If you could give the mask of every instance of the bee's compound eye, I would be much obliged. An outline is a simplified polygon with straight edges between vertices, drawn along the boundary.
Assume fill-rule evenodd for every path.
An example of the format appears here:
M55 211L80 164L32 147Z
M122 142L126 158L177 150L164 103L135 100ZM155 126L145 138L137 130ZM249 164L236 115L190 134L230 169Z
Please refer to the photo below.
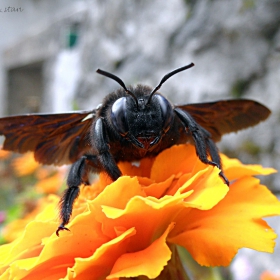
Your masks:
M114 103L111 110L111 118L114 126L117 131L122 135L126 135L128 131L127 119L126 114L127 116L126 99L127 98L123 97L118 99L114 102Z
M157 100L159 103L161 109L163 121L163 129L166 133L169 130L170 126L172 123L174 117L173 108L171 104L166 98L161 95L157 94L154 95L154 96Z

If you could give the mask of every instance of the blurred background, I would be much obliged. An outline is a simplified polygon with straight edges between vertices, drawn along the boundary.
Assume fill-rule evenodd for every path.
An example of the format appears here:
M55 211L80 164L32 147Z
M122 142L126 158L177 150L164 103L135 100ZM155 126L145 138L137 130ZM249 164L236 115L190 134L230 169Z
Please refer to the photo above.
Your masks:
M100 68L113 73L122 78L126 85L141 83L154 87L167 72L194 61L195 67L173 77L164 84L160 91L176 104L212 101L230 98L248 98L256 100L268 106L272 112L269 120L253 128L238 133L225 136L219 144L220 150L230 156L239 158L245 163L257 163L280 170L280 129L280 0L172 0L168 1L120 0L86 0L82 1L56 0L1 0L0 8L0 116L39 112L62 112L74 110L87 110L95 108L107 94L119 87L114 81L96 74L96 69ZM280 242L279 238L273 255L242 249L229 268L233 279L249 280L258 279L262 271L280 272ZM279 198L280 186L280 174L261 179ZM280 234L280 218L270 218L268 223Z

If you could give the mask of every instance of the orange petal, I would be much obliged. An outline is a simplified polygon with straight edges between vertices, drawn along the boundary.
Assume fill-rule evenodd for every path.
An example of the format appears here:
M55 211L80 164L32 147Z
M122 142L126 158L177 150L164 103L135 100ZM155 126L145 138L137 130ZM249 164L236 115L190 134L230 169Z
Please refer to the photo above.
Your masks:
M165 150L158 155L155 160L151 172L151 179L155 180L155 182L160 182L164 181L173 175L177 175L179 173L188 173L192 171L194 164L198 159L197 158L194 147L191 145L180 145L176 146L172 146L171 148Z
M4 238L10 242L21 236L24 231L26 225L30 222L36 220L40 221L40 220L44 222L44 221L48 220L53 221L57 214L57 206L59 199L57 196L53 195L49 195L48 197L45 197L41 199L37 202L37 206L32 212L28 214L25 218L16 220L7 225L3 230L3 234Z
M158 276L171 257L171 252L169 248L166 243L167 236L174 226L174 223L171 223L167 228L164 233L149 246L143 250L137 252L122 254L117 260L114 265L110 275L105 279L113 279L119 277L136 277L140 275L147 276L150 280Z
M32 173L38 168L40 164L37 162L36 162L34 158L34 154L31 152L29 152L15 159L14 159L12 164L17 175L19 176L23 176L28 175Z
M208 166L203 170L202 170L197 173L192 177L181 187L177 190L181 193L186 192L184 191L195 190L190 196L185 199L186 205L195 208L206 210L210 209L214 206L221 200L225 197L229 189L228 187L220 177L219 175L220 171L217 167Z
M104 216L99 215L100 221L103 225L103 233L111 237L115 235L115 225L118 225L127 228L135 227L137 232L136 236L131 239L130 246L130 250L140 250L147 247L150 243L153 240L162 234L166 228L176 217L179 211L184 208L184 200L192 191L182 194L178 194L175 196L166 196L160 199L157 199L153 197L147 197L135 196L131 198L124 209L113 207L102 203L101 208Z
M45 193L47 194L52 193L56 193L61 186L63 182L64 179L59 172L49 177L41 180L37 183L36 183L35 187L39 193Z
M67 262L66 267L58 266L56 261L58 260L54 259L51 259L47 262L42 265L38 265L36 268L36 262L38 258L34 257L36 258L31 258L19 260L14 262L10 267L9 273L9 279L35 280L40 279L59 279L65 275L65 272L67 268L68 263Z
M8 158L11 154L11 152L10 151L2 150L2 147L0 147L0 159L2 160Z
M166 180L162 182L156 183L152 183L148 186L143 189L145 192L147 196L152 196L156 198L159 198L163 196L163 194L167 192L167 191L171 186L173 182L175 176L173 175Z
M241 163L238 159L231 159L226 156L222 154L221 157L223 164L223 169L226 176L230 181L232 181L245 176L265 175L269 175L278 171L272 168L265 168L260 165L248 165L250 164L245 165Z
M276 274L274 274L268 271L266 271L262 273L260 279L261 280L280 280L280 273Z
M127 203L129 202L132 197L139 196L145 196L145 192L142 189L136 177L133 178L125 176L122 176L116 181L106 187L102 193L93 201L91 205L95 208L95 212L97 220L99 220L99 214L101 218L103 215L101 206L104 205L121 209L125 208Z
M52 224L50 221L46 222L33 221L28 224L22 236L13 242L4 246L0 247L1 262L1 266L8 264L13 261L19 259L28 258L33 257L34 247L37 251L37 246L41 244L43 238L51 235L55 231L57 224L53 222Z
M117 258L127 251L127 248L129 244L129 238L135 234L135 229L131 228L126 231L117 237L106 243L100 246L90 257L86 258L76 258L74 266L68 269L67 274L67 279L73 279L77 280L81 279L90 279L94 280L103 279L109 274L111 269Z
M48 236L41 241L43 246L41 252L34 259L27 256L21 262L17 261L13 262L14 267L10 267L10 273L17 276L20 275L19 279L38 279L38 276L48 279L56 279L64 277L67 273L67 269L75 265L75 258L88 258L102 245L109 241L108 237L104 236L101 231L101 225L94 220L90 212L85 212L76 217L71 223L71 232L61 232L60 237L55 236L55 230L57 226L55 222L55 228L53 228L51 233L48 231Z
M259 251L272 252L275 242L276 235L270 227L260 218L280 214L280 203L274 195L265 187L259 184L259 180L254 178L246 177L237 181L231 185L230 190L224 199L219 202L216 206L207 211L202 211L197 209L182 211L178 217L177 226L172 232L172 237L167 240L184 247L188 250L196 261L202 265L211 266L228 265L236 253L239 248L245 247L254 249Z

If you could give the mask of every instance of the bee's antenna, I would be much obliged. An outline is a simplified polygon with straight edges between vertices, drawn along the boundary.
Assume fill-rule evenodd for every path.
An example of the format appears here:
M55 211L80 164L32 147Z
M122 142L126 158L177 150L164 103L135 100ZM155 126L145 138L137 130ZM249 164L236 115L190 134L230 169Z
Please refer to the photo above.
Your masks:
M180 68L176 69L169 73L164 76L158 85L154 88L150 94L149 98L147 102L148 105L151 100L151 99L155 92L159 90L164 82L171 77L176 74L180 72L190 68L194 66L194 63L190 63L190 64Z
M118 77L113 74L110 73L100 69L97 69L96 72L100 74L105 76L114 80L125 90L127 94L131 95L134 99L136 103L138 109L138 101L136 97L132 92L127 89L123 81Z

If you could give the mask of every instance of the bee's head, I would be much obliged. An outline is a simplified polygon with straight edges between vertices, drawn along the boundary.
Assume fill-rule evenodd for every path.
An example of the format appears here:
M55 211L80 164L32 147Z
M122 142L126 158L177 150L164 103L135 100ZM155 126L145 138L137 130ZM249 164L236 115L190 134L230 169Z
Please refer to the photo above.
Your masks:
M191 64L173 71L164 76L159 84L153 90L149 87L138 85L137 87L128 89L120 78L112 74L99 69L96 72L114 80L119 83L127 94L127 97L121 97L114 102L111 109L111 120L116 131L123 137L130 141L137 147L142 148L147 150L159 143L161 138L170 128L174 117L172 104L164 97L157 92L163 83L170 77L179 72L194 66L194 63Z
M162 135L168 131L173 120L173 109L171 103L163 96L159 94L155 94L148 104L151 89L147 87L140 85L130 91L136 96L136 100L130 96L118 98L111 107L111 120L118 133L130 141L138 147L148 149L158 143Z

